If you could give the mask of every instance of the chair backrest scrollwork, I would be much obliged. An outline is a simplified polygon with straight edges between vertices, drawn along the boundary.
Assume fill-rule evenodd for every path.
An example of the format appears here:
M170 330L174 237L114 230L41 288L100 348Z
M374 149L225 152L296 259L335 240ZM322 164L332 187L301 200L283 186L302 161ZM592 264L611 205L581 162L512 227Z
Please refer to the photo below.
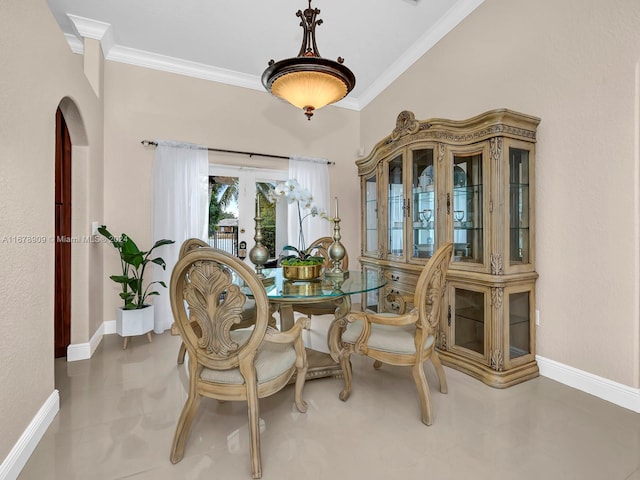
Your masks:
M422 272L417 282L414 299L414 307L418 308L420 326L430 333L433 333L436 329L440 319L440 310L442 303L446 285L446 275L452 257L453 247L453 243L446 243L439 248L428 262Z
M243 262L225 252L195 242L188 246L183 245L184 254L180 257L172 273L170 289L171 305L176 325L182 337L191 358L195 358L200 365L212 369L223 370L237 367L243 357L255 354L266 333L269 315L268 300L263 285L256 277L254 272ZM249 331L247 340L239 344L230 331L242 321L248 293L255 302L255 326Z

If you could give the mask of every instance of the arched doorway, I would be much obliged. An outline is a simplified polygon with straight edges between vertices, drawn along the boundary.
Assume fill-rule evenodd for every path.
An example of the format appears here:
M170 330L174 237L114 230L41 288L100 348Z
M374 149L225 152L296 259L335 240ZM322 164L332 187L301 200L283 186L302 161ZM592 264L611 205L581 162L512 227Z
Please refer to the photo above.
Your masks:
M55 113L55 160L55 196L54 200L55 230L54 319L54 346L55 358L68 356L70 346L74 348L72 341L83 338L84 333L89 331L88 295L90 281L88 272L89 266L86 248L90 247L76 242L82 238L78 233L85 233L89 213L88 180L88 167L89 149L88 138L83 119L75 102L70 97L63 97Z

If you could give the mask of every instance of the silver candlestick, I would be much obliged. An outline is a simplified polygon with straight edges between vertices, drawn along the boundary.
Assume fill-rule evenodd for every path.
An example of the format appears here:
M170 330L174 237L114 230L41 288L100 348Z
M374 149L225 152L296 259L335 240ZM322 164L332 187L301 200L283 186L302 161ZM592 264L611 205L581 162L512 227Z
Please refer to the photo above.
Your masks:
M340 241L341 237L340 230L340 220L338 212L338 198L335 196L335 216L333 220L334 226L333 242L328 249L328 254L332 262L332 268L325 272L325 276L330 278L341 279L348 277L348 272L343 271L341 267L342 261L346 254L346 250Z
M254 239L256 243L251 249L249 253L249 258L253 264L254 262L257 277L266 285L274 282L274 278L266 277L262 271L266 262L269 260L269 252L267 247L262 244L262 240L264 239L262 232L262 221L263 219L260 215L260 206L259 197L258 195L256 213L256 217L254 217L255 225L255 234Z

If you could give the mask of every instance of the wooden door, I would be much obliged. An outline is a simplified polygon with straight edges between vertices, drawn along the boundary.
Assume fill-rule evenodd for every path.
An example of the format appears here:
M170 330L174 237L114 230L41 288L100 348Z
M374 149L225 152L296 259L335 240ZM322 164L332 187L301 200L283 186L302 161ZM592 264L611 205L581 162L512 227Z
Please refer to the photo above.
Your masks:
M55 357L65 357L70 341L71 301L71 165L71 143L68 128L59 108L56 113L55 185L55 242L54 307Z

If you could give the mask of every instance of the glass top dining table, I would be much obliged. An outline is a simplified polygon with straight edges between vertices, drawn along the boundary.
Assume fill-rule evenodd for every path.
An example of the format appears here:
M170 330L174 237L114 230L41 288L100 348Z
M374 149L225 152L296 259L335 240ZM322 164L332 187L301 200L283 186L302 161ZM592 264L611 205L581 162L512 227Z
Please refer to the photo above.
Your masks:
M321 276L317 279L304 281L290 280L284 278L282 268L263 269L265 277L273 279L273 283L265 285L266 292L270 301L275 301L279 303L296 303L317 301L322 302L339 297L363 293L379 289L387 283L385 278L374 272L349 271L344 279Z
M348 271L344 279L340 278L322 276L316 280L302 281L294 281L284 278L282 268L263 269L264 276L270 278L265 287L268 299L272 306L279 311L281 330L289 330L294 325L294 306L328 302L332 302L335 306L334 319L329 329L327 343L330 354L323 353L307 349L307 356L309 364L307 379L338 375L342 374L336 355L339 350L339 342L346 323L344 319L351 310L351 295L360 294L379 289L386 284L386 279L381 275L375 272Z

